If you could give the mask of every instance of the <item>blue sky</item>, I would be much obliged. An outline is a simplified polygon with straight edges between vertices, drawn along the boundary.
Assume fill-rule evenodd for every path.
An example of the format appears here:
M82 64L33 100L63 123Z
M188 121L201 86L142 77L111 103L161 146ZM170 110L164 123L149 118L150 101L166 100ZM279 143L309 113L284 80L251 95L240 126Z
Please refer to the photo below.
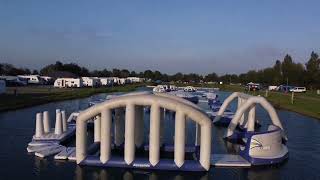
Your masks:
M192 1L186 0L163 0L159 1L147 0L82 1L78 0L0 0L0 61L11 63L18 66L36 69L59 60L65 62L75 62L90 69L115 68L126 68L131 70L142 71L148 69L170 73L181 72L188 73L192 72L204 74L214 72L221 74L230 73L240 73L252 69L258 69L273 65L276 59L282 59L286 53L291 54L296 62L306 62L312 50L320 52L320 1L272 0L215 1L211 0Z

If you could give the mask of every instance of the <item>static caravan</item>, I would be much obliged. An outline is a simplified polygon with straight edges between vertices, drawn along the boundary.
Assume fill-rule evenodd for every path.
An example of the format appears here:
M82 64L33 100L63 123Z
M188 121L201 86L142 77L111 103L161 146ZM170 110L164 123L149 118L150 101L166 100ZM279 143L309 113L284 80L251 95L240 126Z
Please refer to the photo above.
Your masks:
M127 77L128 82L131 83L137 83L144 82L144 78L134 77Z
M28 83L26 79L24 78L23 78L16 76L0 76L0 80L4 80L6 83L6 85L7 87L12 86L10 87L15 86L26 86Z
M121 78L115 77L110 77L113 81L114 84L120 84L120 80L119 79Z
M125 78L119 78L119 83L117 84L123 85L129 83L129 82L130 81Z
M40 76L45 82L45 84L49 84L47 85L52 84L54 83L54 79L52 77L46 76Z
M99 78L100 80L101 85L104 86L110 86L114 84L113 78L106 77L104 78Z
M71 87L78 88L83 87L83 84L82 79L78 78L58 78L54 83L54 87L63 88L73 88Z
M274 91L278 90L278 86L268 86L268 90L270 91Z
M83 85L87 87L96 87L100 86L101 82L100 84L100 79L91 77L82 77Z
M6 92L6 82L4 80L0 80L0 94L2 94Z
M20 75L17 77L21 77L22 78L27 79L29 85L30 84L38 84L40 85L45 84L45 80L38 75Z

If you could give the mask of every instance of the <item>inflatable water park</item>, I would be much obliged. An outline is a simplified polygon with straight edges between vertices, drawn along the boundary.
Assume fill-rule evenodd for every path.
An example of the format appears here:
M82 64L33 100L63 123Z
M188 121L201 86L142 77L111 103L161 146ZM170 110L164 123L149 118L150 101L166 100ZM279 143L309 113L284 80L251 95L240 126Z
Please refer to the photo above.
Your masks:
M55 113L55 128L51 127L51 121L48 111L38 112L35 116L35 132L31 141L27 146L27 151L41 158L54 157L55 160L62 160L74 162L81 166L86 166L159 170L186 171L208 171L212 167L250 167L276 164L281 163L288 158L288 149L286 145L288 138L275 109L264 97L250 95L238 92L232 93L222 102L214 89L198 89L191 87L180 89L174 86L155 87L152 91L147 91L116 95L110 95L106 98L91 102L87 109L71 113L68 118L64 110L57 109ZM225 130L225 134L218 138L229 143L237 145L238 149L236 153L219 154L214 152L212 147L215 146L212 135L212 126L217 126ZM174 121L174 127L170 127L174 130L173 143L165 143L164 138L165 134L164 127L167 121ZM186 133L186 124L187 120L195 124L193 130L195 135L193 144L187 144ZM256 110L258 106L269 116L269 122L260 123L256 115ZM232 102L238 102L235 112L229 109ZM148 134L143 130L149 128ZM199 106L204 104L205 108ZM168 116L173 118L166 118Z

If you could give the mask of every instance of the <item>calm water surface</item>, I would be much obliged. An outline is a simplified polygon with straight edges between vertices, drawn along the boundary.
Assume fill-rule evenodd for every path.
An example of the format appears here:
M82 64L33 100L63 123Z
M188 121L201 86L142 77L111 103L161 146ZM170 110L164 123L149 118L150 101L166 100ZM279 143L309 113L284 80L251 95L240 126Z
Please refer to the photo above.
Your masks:
M211 168L209 172L205 173L187 173L137 170L117 169L119 168L106 169L83 167L77 166L75 162L61 161L56 161L51 158L47 159L41 159L27 153L26 147L31 138L34 133L35 121L35 114L41 111L48 110L52 116L56 108L65 109L68 114L74 111L86 108L89 101L105 97L105 94L100 94L89 98L52 103L14 111L0 113L0 180L15 179L44 179L48 180L65 179L124 179L128 180L135 179L168 179L200 179L204 180L209 179L245 179L256 180L299 179L320 179L320 121L315 119L311 118L291 112L279 110L278 114L287 132L288 136L289 160L280 165L264 167L256 167L248 169L244 168ZM214 153L225 153L230 152L230 148L226 148L231 144L226 144L221 138L224 132L225 128L217 128L213 126L213 136L212 145ZM166 134L164 141L173 143L174 122L167 118L165 130ZM194 124L188 121L187 128L187 143L192 143L194 140ZM264 125L268 124L269 120L267 115L261 108L257 108L257 117ZM224 99L229 93L219 92L220 98ZM233 103L231 109L235 109L237 103ZM147 125L145 131L148 133L149 129ZM149 125L148 120L144 124ZM50 118L54 120L54 115Z

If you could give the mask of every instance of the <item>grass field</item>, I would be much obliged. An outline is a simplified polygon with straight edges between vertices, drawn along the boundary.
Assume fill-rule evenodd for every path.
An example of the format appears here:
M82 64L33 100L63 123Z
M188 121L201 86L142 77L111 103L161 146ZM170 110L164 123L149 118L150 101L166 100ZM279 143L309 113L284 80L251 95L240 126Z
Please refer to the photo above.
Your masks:
M37 86L15 87L8 87L6 94L0 95L0 111L5 111L17 109L52 102L73 99L86 97L90 96L94 94L104 93L119 92L125 92L134 91L138 87L143 86L140 84L131 84L133 85L117 86L113 87L91 88L54 88L51 86Z

